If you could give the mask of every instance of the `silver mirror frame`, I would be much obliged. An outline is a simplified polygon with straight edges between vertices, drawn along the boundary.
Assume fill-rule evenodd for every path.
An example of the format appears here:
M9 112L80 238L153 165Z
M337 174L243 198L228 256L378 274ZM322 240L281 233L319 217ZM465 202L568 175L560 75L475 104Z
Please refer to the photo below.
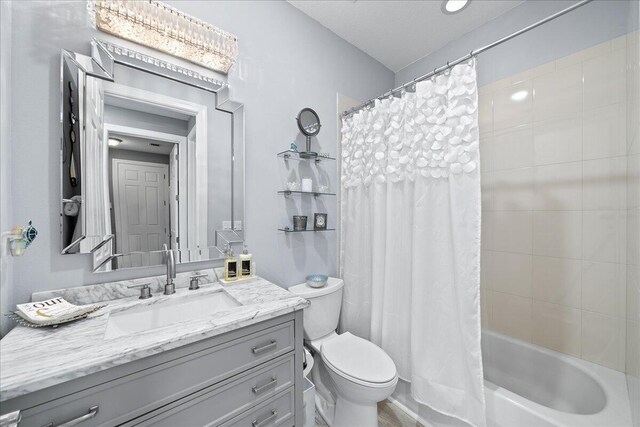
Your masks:
M78 77L83 79L87 76L90 76L113 82L113 67L114 59L104 48L93 41L91 45L92 52L100 58L98 62L92 57L63 49L61 51L60 76L60 158L63 163L65 153L63 132L64 110L63 104L67 101L64 98L64 81L62 77L65 64L78 71ZM110 236L87 236L84 221L81 232L78 237L67 245L62 241L61 254L76 254L80 244L84 244L91 248L98 247L110 240ZM83 92L84 87L78 86L79 98L78 119L81 123L84 119L84 108L82 108ZM61 236L64 231L63 223L65 198L61 197L60 208L60 224ZM82 156L84 132L78 132L77 138ZM63 188L64 173L61 166L60 188ZM84 169L81 167L81 186L84 181ZM79 209L83 209L82 203Z
M231 201L231 224L235 224L236 213L240 213L243 226L241 231L227 229L243 243L245 236L245 222L246 218L245 205L245 176L246 172L245 147L245 119L244 104L231 100L229 85L222 81L201 74L195 71L104 40L93 39L91 43L92 57L62 49L61 59L61 76L65 61L71 61L78 69L79 73L114 82L114 65L119 64L163 77L216 94L215 108L231 114L232 132ZM73 250L83 241L89 240L90 252L93 258L93 271L97 272L110 261L123 255L113 254L111 250L113 235L101 236L86 236L84 225L81 237L61 250L61 254L74 254ZM218 232L216 231L215 247L208 249L210 261L222 259L224 254L219 245ZM237 174L236 146L242 150L241 174ZM63 119L63 81L61 77L61 106L60 134L63 135L62 125ZM189 253L180 257L181 263L202 262L208 259L190 260ZM60 202L60 227L62 235L62 224L64 201ZM64 141L61 135L61 158L62 160ZM61 166L61 187L64 174ZM80 132L81 148L84 134ZM215 257L210 254L217 252L221 256ZM189 248L185 252L191 252L195 249ZM222 243L229 240L221 238ZM81 112L80 121L84 119Z

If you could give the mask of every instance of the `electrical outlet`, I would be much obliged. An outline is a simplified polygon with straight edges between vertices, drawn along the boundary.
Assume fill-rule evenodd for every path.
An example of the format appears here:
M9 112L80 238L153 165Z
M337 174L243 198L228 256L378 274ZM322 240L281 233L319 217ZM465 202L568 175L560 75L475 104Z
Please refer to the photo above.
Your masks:
M238 220L234 221L234 230L238 231L241 230L242 230L242 222L241 220Z
M222 225L223 230L230 230L231 228L231 221L224 221L223 220Z

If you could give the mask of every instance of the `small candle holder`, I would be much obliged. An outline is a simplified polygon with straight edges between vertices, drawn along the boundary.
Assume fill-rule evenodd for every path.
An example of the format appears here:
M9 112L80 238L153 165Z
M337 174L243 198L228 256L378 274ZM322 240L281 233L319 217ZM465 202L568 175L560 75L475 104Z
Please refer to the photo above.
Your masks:
M307 216L295 215L293 217L293 226L294 231L302 231L306 230L307 226Z

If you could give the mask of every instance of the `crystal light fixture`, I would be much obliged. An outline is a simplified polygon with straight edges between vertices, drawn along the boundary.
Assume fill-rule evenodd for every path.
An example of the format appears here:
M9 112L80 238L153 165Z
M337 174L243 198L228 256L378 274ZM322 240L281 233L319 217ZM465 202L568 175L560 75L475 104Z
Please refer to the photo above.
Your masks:
M90 16L97 28L105 32L152 48L226 74L235 63L237 58L237 38L231 34L156 0L88 0Z

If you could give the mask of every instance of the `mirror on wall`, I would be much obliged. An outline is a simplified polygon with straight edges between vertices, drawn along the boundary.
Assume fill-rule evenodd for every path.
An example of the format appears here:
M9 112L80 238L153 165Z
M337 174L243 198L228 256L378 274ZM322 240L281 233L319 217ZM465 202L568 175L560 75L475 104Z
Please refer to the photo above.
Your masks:
M199 78L195 72L182 76L169 73L172 67L161 67L147 57L131 55L131 51L102 41L101 45L114 59L111 78L89 74L79 65L62 57L62 198L61 223L62 253L92 254L95 272L163 264L163 245L174 251L176 261L182 263L222 258L222 249L226 243L241 245L243 241L244 197L244 149L242 104L228 100L228 88L221 82Z

